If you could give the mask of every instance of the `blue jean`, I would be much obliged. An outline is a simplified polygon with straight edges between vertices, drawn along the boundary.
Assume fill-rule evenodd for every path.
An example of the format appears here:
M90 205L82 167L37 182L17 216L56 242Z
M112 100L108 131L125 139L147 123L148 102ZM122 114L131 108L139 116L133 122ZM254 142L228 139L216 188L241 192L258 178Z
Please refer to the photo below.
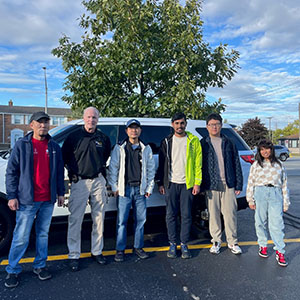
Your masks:
M36 255L33 264L33 268L41 268L45 267L48 254L48 234L54 206L50 201L46 202L34 202L33 205L23 205L19 204L19 208L16 212L16 225L14 230L12 242L8 258L9 262L8 266L6 268L7 273L19 274L22 270L22 268L19 263L20 260L24 255L29 243L31 228L35 219L36 241Z
M129 186L127 185L125 189L125 196L119 196L117 205L118 205L117 230L117 234L116 249L120 251L124 251L126 247L127 237L127 223L131 206L132 206L133 210L134 222L134 248L138 249L144 247L144 225L146 221L146 213L147 209L145 196L140 194L140 186Z
M267 224L268 224L270 235L274 243L274 250L277 250L282 253L285 253L284 234L283 209L283 201L282 190L277 187L255 186L254 197L256 206L255 215L255 225L258 242L259 246L266 247L268 238L267 228Z

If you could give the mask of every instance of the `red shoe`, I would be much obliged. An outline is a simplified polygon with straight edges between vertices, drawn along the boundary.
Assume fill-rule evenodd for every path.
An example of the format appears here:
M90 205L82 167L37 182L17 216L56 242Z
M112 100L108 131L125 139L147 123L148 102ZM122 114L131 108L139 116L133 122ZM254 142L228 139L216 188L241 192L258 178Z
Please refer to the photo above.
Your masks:
M267 258L268 256L267 251L267 247L264 247L260 246L259 248L259 252L258 253L260 257Z
M289 264L288 263L285 259L284 254L279 252L280 251L276 250L276 259L279 265L283 267L285 267Z

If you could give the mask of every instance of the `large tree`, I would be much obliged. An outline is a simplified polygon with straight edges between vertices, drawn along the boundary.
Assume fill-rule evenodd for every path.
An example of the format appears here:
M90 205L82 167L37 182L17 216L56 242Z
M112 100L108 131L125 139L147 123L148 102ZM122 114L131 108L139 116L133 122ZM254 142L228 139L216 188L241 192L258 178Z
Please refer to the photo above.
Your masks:
M268 138L268 131L264 124L263 123L262 124L260 119L256 117L255 119L248 119L244 124L243 123L241 129L237 131L241 136L251 148L253 148L258 145L259 142L264 139Z
M93 105L99 108L102 116L139 116L168 117L177 111L184 111L190 118L202 118L212 111L220 112L225 110L225 105L219 101L209 104L205 97L205 93L208 87L223 87L227 80L231 80L238 67L238 52L234 50L228 50L226 44L221 44L213 50L203 39L202 29L203 23L200 17L201 7L201 0L186 0L184 6L177 0L91 0L82 2L88 12L81 17L80 26L85 30L81 43L71 42L70 37L64 36L59 40L59 46L51 51L54 55L61 58L64 70L68 73L63 87L67 92L62 99L74 108L82 108Z

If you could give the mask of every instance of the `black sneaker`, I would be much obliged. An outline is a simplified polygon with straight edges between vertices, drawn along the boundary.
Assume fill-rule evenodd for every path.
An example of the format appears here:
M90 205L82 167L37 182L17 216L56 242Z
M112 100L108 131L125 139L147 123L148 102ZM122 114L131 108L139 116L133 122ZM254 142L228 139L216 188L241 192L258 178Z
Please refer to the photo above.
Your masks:
M101 254L99 255L93 255L92 253L91 257L98 263L102 265L105 265L107 262L106 258Z
M33 269L33 273L39 276L38 277L38 278L43 281L52 278L52 277L51 273L46 269L48 268L35 268L37 269Z
M79 259L69 259L69 266L72 272L75 272L79 270Z
M149 258L149 254L145 252L142 248L136 248L133 250L133 254L134 252L138 257L142 259L146 259Z
M7 275L7 276L5 280L5 287L10 288L14 288L14 287L18 286L19 283L18 276L19 275L10 273L8 274Z
M170 247L167 253L167 257L170 258L175 258L177 257L176 248L176 244L174 243L170 243Z
M181 258L186 259L190 259L192 256L189 250L187 245L185 244L181 244Z
M123 262L124 260L124 251L121 251L117 250L115 255L114 260L117 262Z

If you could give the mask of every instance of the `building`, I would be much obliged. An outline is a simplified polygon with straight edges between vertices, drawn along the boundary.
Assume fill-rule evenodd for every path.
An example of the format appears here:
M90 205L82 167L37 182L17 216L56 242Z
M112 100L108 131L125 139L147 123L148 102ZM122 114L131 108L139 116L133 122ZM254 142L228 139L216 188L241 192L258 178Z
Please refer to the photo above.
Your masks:
M299 134L293 134L295 135L291 135L279 138L278 141L279 144L282 145L286 146L290 151L295 153L299 152Z
M9 148L14 146L15 141L27 134L31 129L29 125L29 121L31 116L34 112L40 111L44 111L46 109L43 107L29 106L14 106L12 100L9 100L8 105L0 105L0 148ZM71 113L71 109L65 108L54 108L48 107L47 112L51 118L50 123L50 128L53 128L63 123L67 122L70 118Z

